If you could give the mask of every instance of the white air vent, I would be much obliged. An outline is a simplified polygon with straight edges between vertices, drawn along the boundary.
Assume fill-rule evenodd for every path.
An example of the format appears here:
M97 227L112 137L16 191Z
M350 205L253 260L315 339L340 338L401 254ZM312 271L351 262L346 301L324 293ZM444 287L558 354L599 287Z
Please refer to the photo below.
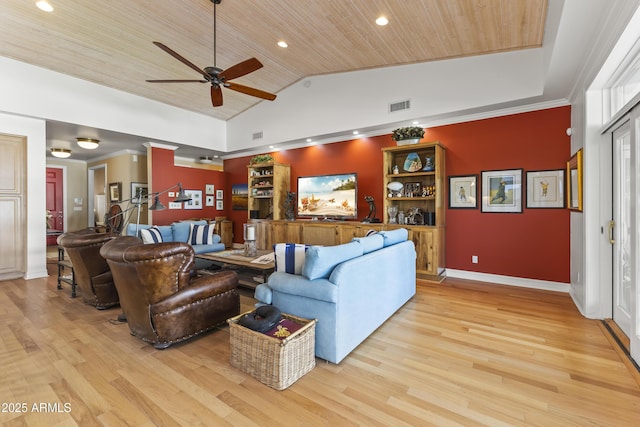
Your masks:
M254 139L252 140L262 139L263 137L263 132L261 131L259 132L253 133L252 138Z
M389 106L389 113L397 112L398 111L407 110L411 108L410 101L411 100L405 100L400 102L390 103Z

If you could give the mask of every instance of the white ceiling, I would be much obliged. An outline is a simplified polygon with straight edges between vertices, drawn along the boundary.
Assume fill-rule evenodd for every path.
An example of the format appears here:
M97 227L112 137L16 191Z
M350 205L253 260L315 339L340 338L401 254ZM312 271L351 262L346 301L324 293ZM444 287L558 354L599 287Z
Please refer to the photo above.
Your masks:
M277 94L308 77L457 58L466 58L493 53L543 48L548 62L543 82L547 99L567 99L574 80L598 32L602 14L611 3L595 0L440 0L326 0L314 2L295 0L252 1L248 0L224 0L217 7L217 66L225 68L251 57L257 57L265 66L236 82ZM223 88L224 106L214 108L211 104L208 85L195 83L173 84L146 84L145 79L198 79L198 74L152 44L154 40L164 43L201 68L213 65L213 5L210 0L111 0L107 2L49 0L56 10L46 14L35 7L35 0L3 0L0 18L0 55L221 120L236 118L254 107L269 108L268 102ZM130 149L150 140L145 137L48 120L47 125L48 146L60 141L74 141L77 136L94 137L108 142L94 152L74 150L74 159L86 160L122 149ZM193 158L222 153L172 142L177 147L176 156ZM386 27L377 27L373 21L380 15L386 15L391 21ZM275 45L280 38L289 42L289 48L283 50Z

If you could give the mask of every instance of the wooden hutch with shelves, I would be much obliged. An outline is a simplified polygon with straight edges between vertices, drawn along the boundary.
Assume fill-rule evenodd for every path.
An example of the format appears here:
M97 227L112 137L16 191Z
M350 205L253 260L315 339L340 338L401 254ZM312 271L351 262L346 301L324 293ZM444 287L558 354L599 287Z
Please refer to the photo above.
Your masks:
M249 164L248 166L248 211L250 219L254 211L253 219L284 219L285 215L284 208L285 199L290 188L290 166L274 162Z
M442 280L445 266L444 259L445 225L445 148L436 142L383 148L383 195L383 223L392 226L405 226L409 231L409 238L415 242L417 253L417 274ZM393 217L390 216L390 208L394 209Z

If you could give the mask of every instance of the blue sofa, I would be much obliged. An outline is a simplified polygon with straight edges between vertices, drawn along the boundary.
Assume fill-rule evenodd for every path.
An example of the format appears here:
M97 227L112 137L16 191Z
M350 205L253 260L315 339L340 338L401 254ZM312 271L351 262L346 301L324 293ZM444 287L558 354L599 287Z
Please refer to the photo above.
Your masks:
M190 224L207 224L207 221L202 220L200 221L185 221L175 222L170 225L160 226L156 226L160 231L163 242L188 242L190 230ZM193 247L195 254L223 251L225 249L225 245L221 241L220 235L215 234L213 238L214 243L206 245L190 245ZM153 225L138 225L129 223L126 228L126 235L133 236L140 237L140 230L151 228ZM136 227L138 228L138 232L136 236Z
M346 244L326 247L312 246L306 250L301 274L284 273L278 264L277 269L269 278L268 282L257 286L254 296L261 304L273 304L283 312L306 318L317 318L315 356L337 364L410 299L416 293L416 253L414 243L408 239L408 233L405 228L382 232L363 238L357 238Z

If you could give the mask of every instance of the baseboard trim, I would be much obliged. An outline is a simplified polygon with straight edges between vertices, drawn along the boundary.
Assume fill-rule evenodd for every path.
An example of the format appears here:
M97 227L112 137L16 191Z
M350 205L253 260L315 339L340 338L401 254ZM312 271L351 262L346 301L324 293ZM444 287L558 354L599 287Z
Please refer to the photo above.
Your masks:
M567 293L570 291L570 284L568 283L556 282L500 275L452 269L446 268L446 277L458 278L477 281L494 283L513 286L552 291Z

